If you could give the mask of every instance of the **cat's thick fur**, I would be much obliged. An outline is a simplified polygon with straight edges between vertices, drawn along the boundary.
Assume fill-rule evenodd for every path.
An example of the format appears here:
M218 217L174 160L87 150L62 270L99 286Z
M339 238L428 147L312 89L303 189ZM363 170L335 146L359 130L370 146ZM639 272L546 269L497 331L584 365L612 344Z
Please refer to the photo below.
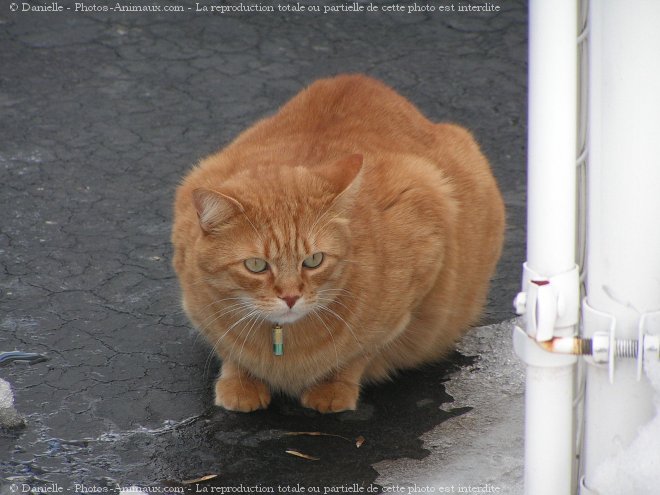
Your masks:
M414 367L442 358L462 332L478 320L502 246L505 208L488 163L470 133L457 125L431 123L408 101L383 84L365 76L349 75L316 81L282 107L278 113L255 124L218 153L205 159L187 176L177 191L172 240L175 248L174 265L182 287L184 309L223 361L221 374L216 383L216 404L232 410L249 411L269 405L271 391L281 391L299 397L303 405L326 413L356 408L361 383L385 379L398 369ZM277 322L284 328L284 355L274 356L271 330ZM323 253L320 266L312 269L302 265L313 253ZM265 260L267 268L256 274L247 267L260 268Z

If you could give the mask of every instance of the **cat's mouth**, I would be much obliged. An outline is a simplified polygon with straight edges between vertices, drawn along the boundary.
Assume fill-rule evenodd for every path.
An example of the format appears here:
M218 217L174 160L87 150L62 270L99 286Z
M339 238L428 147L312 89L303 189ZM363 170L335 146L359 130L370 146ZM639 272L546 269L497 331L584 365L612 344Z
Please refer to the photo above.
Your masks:
M254 305L265 318L268 321L275 324L289 324L297 321L308 315L313 308L313 305L303 297L300 297L290 305L280 298L273 301L269 301L262 305Z
M304 296L298 297L279 297L274 300L268 301L263 308L262 312L271 323L278 324L287 324L292 323L302 318L307 315L311 308Z
M300 310L296 309L288 309L284 311L279 311L272 313L270 318L273 323L277 323L282 324L292 323L300 319L306 315L307 311Z

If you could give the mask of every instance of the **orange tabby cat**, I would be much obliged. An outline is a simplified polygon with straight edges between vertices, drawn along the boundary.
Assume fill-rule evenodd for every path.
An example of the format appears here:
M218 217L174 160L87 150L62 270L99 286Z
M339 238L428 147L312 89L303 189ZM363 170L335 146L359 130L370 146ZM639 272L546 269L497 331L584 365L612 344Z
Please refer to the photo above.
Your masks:
M398 369L414 367L443 357L463 331L478 320L502 245L504 222L503 202L487 162L469 132L455 125L431 123L408 101L383 84L365 76L347 75L315 82L282 107L278 113L255 124L220 152L205 159L187 176L177 191L172 239L175 248L174 265L182 286L184 310L222 359L222 370L215 386L215 404L231 410L248 411L267 407L275 390L299 397L303 405L325 413L356 409L361 383L385 379ZM280 334L272 329L279 324L284 345L278 346Z

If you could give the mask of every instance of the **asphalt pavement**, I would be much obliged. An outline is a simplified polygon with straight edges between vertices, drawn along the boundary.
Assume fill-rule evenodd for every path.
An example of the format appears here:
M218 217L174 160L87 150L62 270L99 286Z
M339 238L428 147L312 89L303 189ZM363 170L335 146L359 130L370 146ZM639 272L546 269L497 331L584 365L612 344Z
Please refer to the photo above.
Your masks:
M524 248L527 11L523 0L398 2L261 1L253 2L144 0L120 3L98 0L84 2L0 1L0 352L18 350L46 355L48 361L29 364L15 362L0 368L0 377L10 383L26 426L0 432L0 495L16 489L62 488L63 493L96 493L130 485L201 493L237 487L244 492L378 493L404 482L377 483L379 467L400 459L422 460L430 456L422 435L481 406L454 407L444 385L451 373L479 368L481 356L456 353L448 360L365 391L358 411L323 416L279 396L268 410L244 416L212 407L212 383L220 364L190 326L180 308L169 243L173 194L179 180L194 163L222 146L257 119L272 112L311 81L334 74L362 72L381 79L414 102L432 120L457 122L472 130L492 164L507 204L508 224L504 254L495 276L483 324L498 323L511 317L511 301L518 289ZM210 6L243 8L257 4L262 10L211 13ZM408 12L412 5L437 7L434 11ZM484 6L483 11L458 12L460 6ZM333 435L294 435L290 432L319 432ZM216 476L197 483L181 483L205 476ZM165 8L179 5L184 10L165 12Z

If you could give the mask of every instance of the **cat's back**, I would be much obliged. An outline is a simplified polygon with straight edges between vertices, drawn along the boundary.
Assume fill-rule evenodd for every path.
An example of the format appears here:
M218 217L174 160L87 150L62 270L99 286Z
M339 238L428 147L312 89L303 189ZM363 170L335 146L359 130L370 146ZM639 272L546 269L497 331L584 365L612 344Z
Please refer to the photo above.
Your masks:
M250 142L263 143L283 139L290 145L299 137L300 143L307 145L325 143L329 146L339 143L345 147L360 147L363 151L378 150L390 150L399 151L407 148L410 152L421 146L432 145L435 140L433 126L409 101L381 82L364 75L342 75L316 81L283 106L275 115L260 122L240 138L237 144L245 145Z
M407 99L382 82L364 75L348 74L317 80L286 103L276 114L260 121L237 138L226 150L229 155L256 152L266 154L276 149L277 161L288 162L295 160L298 164L322 161L329 155L358 152L376 157L389 153L413 155L428 160L458 181L469 180L472 175L482 178L490 176L490 168L471 133L460 126L449 124L437 124L430 121Z

